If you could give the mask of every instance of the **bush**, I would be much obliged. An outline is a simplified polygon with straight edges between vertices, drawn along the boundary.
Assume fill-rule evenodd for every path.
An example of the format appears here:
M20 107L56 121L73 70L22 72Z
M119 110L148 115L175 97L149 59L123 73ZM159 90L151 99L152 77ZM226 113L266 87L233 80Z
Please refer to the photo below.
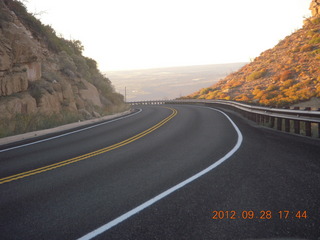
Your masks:
M287 81L283 82L282 87L287 88L291 87L294 83L294 80L285 80Z
M61 80L61 78L57 72L52 71L43 69L42 72L42 78L46 80L46 81L53 82L55 81L60 82Z
M60 70L70 70L74 72L78 69L77 68L74 62L73 63L73 59L64 51L62 51L59 55L59 62Z
M312 51L313 50L313 46L309 44L307 44L305 45L300 48L300 52L305 52Z
M316 55L319 55L320 53L320 49L317 49L312 52L312 53Z
M210 88L204 88L200 90L200 94L203 95L205 95L209 93L212 89Z
M280 75L280 81L285 81L289 79L293 78L293 72L290 70L287 70L283 71Z
M257 71L252 73L248 76L247 77L247 81L251 81L256 80L260 78L261 78L266 75L267 71L265 70L260 70L262 71Z
M72 57L73 61L76 66L77 70L77 72L79 72L83 78L88 79L90 79L91 78L90 69L88 65L87 66L87 62L84 57L83 57L79 55L74 54L70 57Z
M278 89L278 87L276 85L272 84L268 86L266 90L267 91L273 91Z
M320 37L318 36L316 36L312 38L309 42L309 44L319 44L320 42Z
M31 96L35 99L37 104L39 104L41 99L43 95L43 93L39 84L36 83L38 82L32 82L29 86L29 92Z

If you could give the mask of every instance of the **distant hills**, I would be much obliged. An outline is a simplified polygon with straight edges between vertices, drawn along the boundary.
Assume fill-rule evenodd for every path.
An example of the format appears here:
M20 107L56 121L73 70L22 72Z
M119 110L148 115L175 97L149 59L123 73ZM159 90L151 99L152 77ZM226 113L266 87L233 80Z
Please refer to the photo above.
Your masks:
M204 88L186 97L187 98L214 99L222 99L239 101L254 104L269 106L284 107L308 101L312 104L320 107L319 101L320 97L320 16L318 11L313 11L314 15L311 19L306 19L303 28L295 32L278 43L275 47L264 52L252 62L244 66L238 71L231 74L222 80L210 87Z
M191 93L203 87L208 86L226 76L232 72L237 70L247 63L230 63L228 64L222 64L206 65L192 66L174 67L123 71L112 71L105 73L112 82L117 90L123 94L125 87L127 90L127 101L143 100L166 99L174 99Z

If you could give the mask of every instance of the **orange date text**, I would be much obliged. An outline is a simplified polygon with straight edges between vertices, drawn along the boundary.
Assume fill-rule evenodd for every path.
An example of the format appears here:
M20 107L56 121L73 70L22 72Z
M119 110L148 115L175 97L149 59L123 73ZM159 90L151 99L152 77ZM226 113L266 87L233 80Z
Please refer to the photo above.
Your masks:
M307 211L291 211L287 210L273 211L269 210L255 211L251 210L237 211L233 210L229 211L215 210L216 211L212 211L212 219L218 220L227 219L235 220L238 219L249 219L247 220L257 219L268 220L276 218L279 219L307 219Z

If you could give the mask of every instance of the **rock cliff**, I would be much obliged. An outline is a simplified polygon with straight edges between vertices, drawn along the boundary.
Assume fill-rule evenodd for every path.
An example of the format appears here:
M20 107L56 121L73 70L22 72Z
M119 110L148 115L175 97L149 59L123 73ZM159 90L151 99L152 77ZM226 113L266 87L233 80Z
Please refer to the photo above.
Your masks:
M44 25L32 15L28 13L21 2L13 0L0 0L0 7L0 120L9 122L21 114L28 115L37 114L49 116L66 112L72 113L80 118L88 118L109 112L117 106L123 105L123 96L114 92L111 82L100 73L94 60L82 56L83 47L79 41L67 40L57 37L53 29L49 26Z

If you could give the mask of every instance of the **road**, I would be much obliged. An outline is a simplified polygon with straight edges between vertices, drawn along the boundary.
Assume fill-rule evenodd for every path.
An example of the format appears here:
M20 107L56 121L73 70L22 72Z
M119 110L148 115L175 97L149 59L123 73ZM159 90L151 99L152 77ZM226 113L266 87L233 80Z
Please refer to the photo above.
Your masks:
M179 105L170 106L143 106L140 111L130 116L87 129L47 140L43 139L36 143L29 142L24 147L21 143L0 148L0 239L102 239L320 239L320 141L283 133L257 126L231 112L226 112L230 119L220 111L199 106Z

